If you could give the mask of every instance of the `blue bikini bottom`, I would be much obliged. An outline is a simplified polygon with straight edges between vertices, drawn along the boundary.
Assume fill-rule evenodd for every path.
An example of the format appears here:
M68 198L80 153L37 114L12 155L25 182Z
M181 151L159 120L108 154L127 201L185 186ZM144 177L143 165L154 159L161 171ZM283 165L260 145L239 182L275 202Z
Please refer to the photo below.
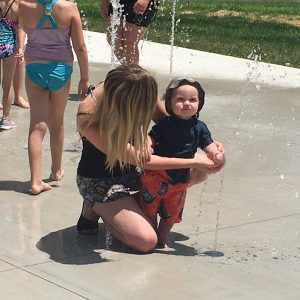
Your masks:
M41 87L47 89L51 91L56 91L63 87L69 79L73 71L73 66L67 63L59 61L50 61L45 63L35 62L31 62L26 64L26 74L32 82Z

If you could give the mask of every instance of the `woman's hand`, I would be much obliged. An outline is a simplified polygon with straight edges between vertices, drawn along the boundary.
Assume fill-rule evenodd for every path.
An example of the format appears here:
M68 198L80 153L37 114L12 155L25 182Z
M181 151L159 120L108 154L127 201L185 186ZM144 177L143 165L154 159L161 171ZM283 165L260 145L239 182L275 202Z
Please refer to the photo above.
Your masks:
M133 9L134 13L139 14L143 14L147 8L150 1L151 0L137 0L133 7Z
M194 161L193 168L198 169L205 172L209 172L211 168L213 168L215 164L214 163L204 152L197 152L194 157L193 159Z
M194 158L195 162L195 163L193 166L194 169L197 169L202 171L208 174L213 174L219 171L224 167L224 166L226 162L224 157L224 159L223 163L218 163L214 162L204 153L196 153Z
M198 169L196 166L190 169L190 176L189 187L196 184L200 183L206 180L208 176L208 175L216 173L220 171L224 166L226 162L225 157L224 149L222 144L218 142L215 142L217 145L219 151L222 155L222 162L215 162L208 158L206 154L204 153L197 153L195 154L195 158L197 159L199 164Z

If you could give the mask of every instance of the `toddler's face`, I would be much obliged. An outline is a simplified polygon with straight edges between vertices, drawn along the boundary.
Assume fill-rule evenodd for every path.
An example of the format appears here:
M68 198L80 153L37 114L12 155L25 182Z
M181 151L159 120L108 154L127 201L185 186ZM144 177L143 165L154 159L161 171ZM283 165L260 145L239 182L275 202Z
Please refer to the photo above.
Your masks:
M186 84L178 87L171 91L171 108L174 114L175 115L180 118L185 119L189 119L193 116L197 114L198 109L199 105L198 89L191 85Z

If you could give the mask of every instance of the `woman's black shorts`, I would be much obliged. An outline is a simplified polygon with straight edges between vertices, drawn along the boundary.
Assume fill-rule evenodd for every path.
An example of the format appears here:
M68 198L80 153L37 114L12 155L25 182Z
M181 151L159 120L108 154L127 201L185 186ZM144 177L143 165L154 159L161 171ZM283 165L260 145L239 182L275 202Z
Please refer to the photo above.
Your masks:
M125 18L126 22L134 24L140 26L148 27L152 22L153 21L156 14L158 8L159 2L158 0L151 0L149 3L147 8L143 14L138 14L134 13L133 9L134 3L135 5L136 0L120 0L121 9L120 7L118 10L119 14L124 18ZM110 3L109 10L109 15L112 15L113 11L113 7Z

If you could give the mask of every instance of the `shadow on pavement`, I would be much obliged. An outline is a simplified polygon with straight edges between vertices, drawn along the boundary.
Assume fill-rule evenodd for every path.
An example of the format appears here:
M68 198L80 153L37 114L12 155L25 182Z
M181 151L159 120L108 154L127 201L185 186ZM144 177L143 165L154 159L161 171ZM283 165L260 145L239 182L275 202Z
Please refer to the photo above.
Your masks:
M51 260L64 264L72 264L77 265L92 264L111 261L112 260L103 259L97 250L107 250L124 253L133 254L141 254L133 250L117 240L113 238L108 242L106 229L104 223L99 223L98 231L98 235L79 235L77 232L76 226L65 228L48 234L42 237L35 246L41 251L49 254ZM195 256L199 254L194 248L178 243L178 241L188 240L187 236L175 232L171 232L170 239L172 242L172 248L162 249L155 249L154 253L185 256Z

